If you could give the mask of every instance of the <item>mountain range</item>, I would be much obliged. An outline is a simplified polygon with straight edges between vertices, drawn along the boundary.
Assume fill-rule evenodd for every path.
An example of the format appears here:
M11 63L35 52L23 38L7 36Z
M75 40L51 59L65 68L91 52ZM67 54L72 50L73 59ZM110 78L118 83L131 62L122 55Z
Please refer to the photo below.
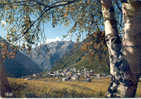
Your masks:
M30 58L24 54L20 51L17 50L16 53L16 57L12 59L8 58L5 59L4 64L6 71L8 76L13 77L19 77L34 74L32 73L37 73L42 72L42 70L36 62L35 62ZM4 39L0 37L0 42L1 42L5 43L8 47L8 51L12 51L12 47L11 49L12 44L10 44Z
M85 43L92 41L91 39L87 38L85 40L79 43L75 43L71 41L59 41L43 44L32 49L30 54L26 54L26 48L25 51L21 52L22 51L17 51L16 58L12 59L6 59L4 63L8 74L8 76L17 77L19 77L33 74L48 70L54 70L62 68L72 67L76 67L78 69L85 68L92 69L96 72L102 72L107 73L109 69L108 70L107 63L107 56L104 55L105 58L99 58L99 56L96 52L95 55L90 55L88 51L84 51L80 49L84 42ZM4 40L1 37L0 41ZM5 42L7 43L6 40Z
M30 54L28 56L35 62L39 65L42 70L47 70L45 69L49 70L52 69L54 65L56 62L56 61L60 60L63 56L69 53L71 53L69 52L73 49L74 43L71 41L55 41L57 42L52 42L47 44L43 44L33 49L32 50Z
M74 43L71 41L55 41L57 42L46 43L48 44L43 44L32 49L31 53L29 54L26 53L26 49L23 51L16 50L16 57L13 59L7 58L4 62L5 68L8 75L8 76L13 77L20 77L37 73L41 72L45 70L49 70L54 66L55 62L62 58L65 54L69 53L70 51L73 47ZM0 37L0 42L2 42L6 43L11 51L12 51L12 48L10 48L11 44L8 43L5 39L1 38Z
M108 56L103 56L106 58L99 57L98 54L92 55L91 55L87 52L84 51L79 48L81 47L77 47L73 49L71 49L73 50L55 63L53 68L51 69L54 71L60 69L70 68L74 67L79 70L86 68L89 70L93 70L96 73L104 73L108 74L109 72L108 61L107 63Z

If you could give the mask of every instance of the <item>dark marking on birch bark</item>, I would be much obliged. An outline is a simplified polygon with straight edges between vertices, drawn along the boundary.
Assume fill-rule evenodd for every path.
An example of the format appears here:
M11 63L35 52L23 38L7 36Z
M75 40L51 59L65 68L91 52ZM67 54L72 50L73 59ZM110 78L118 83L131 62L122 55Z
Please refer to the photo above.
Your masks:
M112 7L110 7L109 12L113 13L114 12L114 8Z
M127 0L121 0L122 3L128 3Z

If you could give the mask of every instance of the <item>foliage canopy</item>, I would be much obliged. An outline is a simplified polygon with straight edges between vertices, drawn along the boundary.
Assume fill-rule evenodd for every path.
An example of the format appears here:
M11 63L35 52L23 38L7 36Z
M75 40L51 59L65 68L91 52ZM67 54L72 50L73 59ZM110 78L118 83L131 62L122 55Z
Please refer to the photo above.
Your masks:
M78 35L83 32L87 32L90 33L94 31L98 28L101 28L101 17L101 8L99 0L0 0L0 21L5 20L7 24L6 26L7 32L7 40L10 42L18 42L23 41L23 46L29 46L38 42L43 39L44 35L43 36L44 24L45 23L51 22L53 27L57 25L62 24L68 25L69 24L73 24L73 26L70 31L70 33L78 32Z
M45 28L44 24L51 23L53 27L62 24L66 25L73 24L73 25L68 34L63 36L72 36L77 35L78 39L78 41L83 33L92 34L97 31L103 31L103 19L101 9L101 5L100 0L0 0L0 20L2 21L6 21L7 39L10 42L15 45L19 44L22 48L23 49L28 48L29 52L31 49L33 44L34 45L38 45L40 41L44 40L45 38L44 28ZM117 14L116 17L119 24L118 25L120 31L121 21L121 14ZM112 2L115 6L115 8L120 8L120 0ZM115 10L119 13L120 13L120 9Z

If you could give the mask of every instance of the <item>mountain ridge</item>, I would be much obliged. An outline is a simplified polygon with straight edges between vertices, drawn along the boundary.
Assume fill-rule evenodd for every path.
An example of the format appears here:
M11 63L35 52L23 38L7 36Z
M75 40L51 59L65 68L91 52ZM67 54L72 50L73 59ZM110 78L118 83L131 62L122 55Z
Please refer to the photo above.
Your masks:
M28 54L29 57L39 65L40 65L40 68L44 69L42 70L46 69L50 70L56 61L62 58L65 54L69 53L69 51L73 48L74 42L70 41L58 41L54 42L43 44L33 49L32 50L30 54L29 56Z
M8 76L11 77L20 77L33 74L36 73L42 72L42 71L37 64L28 57L22 53L18 50L16 50L16 57L12 59L8 58L5 59L4 63L5 69L7 73ZM12 46L13 46L13 45L9 43L4 39L1 37L0 36L0 41L1 43L5 43L8 47L8 51L10 51L10 52L14 50L10 47Z

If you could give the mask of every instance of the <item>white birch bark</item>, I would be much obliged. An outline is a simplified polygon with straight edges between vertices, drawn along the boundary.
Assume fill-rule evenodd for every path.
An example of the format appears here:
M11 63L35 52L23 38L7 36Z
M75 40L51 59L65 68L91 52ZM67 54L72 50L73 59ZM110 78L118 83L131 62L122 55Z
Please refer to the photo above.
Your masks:
M124 24L124 33L125 31L123 42L124 47L125 51L124 55L125 55L127 59L132 72L132 73L139 74L141 73L141 0L140 3L135 2L129 3L124 3L122 8L123 8Z
M113 8L111 0L101 0L102 2L101 1L102 6L102 10L104 19L105 32L105 36L107 41L109 40L110 41L111 38L114 37L118 37L119 39L118 32L116 26L116 22L114 16L114 12L110 11L112 12L109 11L114 9ZM113 55L116 54L116 51L112 50L111 46L112 48L112 43L110 42L107 42L107 47L108 47L109 54ZM116 74L116 70L115 70L113 65L111 61L113 60L110 58L110 72L113 76L114 75ZM108 37L109 35L109 39Z
M141 72L141 0L128 0L127 2L122 4L123 15L124 25L124 32L125 32L123 40L124 52L125 57L128 62L131 73L130 80L132 80L133 83L131 87L129 87L127 92L127 96L131 96L131 97L135 96L135 94L137 86L139 76Z
M132 88L129 86L133 86L133 83L131 79L130 79L132 75L131 76L131 72L127 62L121 51L122 47L121 41L118 32L117 27L116 20L114 16L114 9L112 5L112 1L110 0L101 0L102 7L102 11L104 19L105 33L105 37L109 53L110 67L110 72L112 76L111 84L110 85L108 90L107 97L130 97L134 96L134 93L130 93L133 91L129 90Z

